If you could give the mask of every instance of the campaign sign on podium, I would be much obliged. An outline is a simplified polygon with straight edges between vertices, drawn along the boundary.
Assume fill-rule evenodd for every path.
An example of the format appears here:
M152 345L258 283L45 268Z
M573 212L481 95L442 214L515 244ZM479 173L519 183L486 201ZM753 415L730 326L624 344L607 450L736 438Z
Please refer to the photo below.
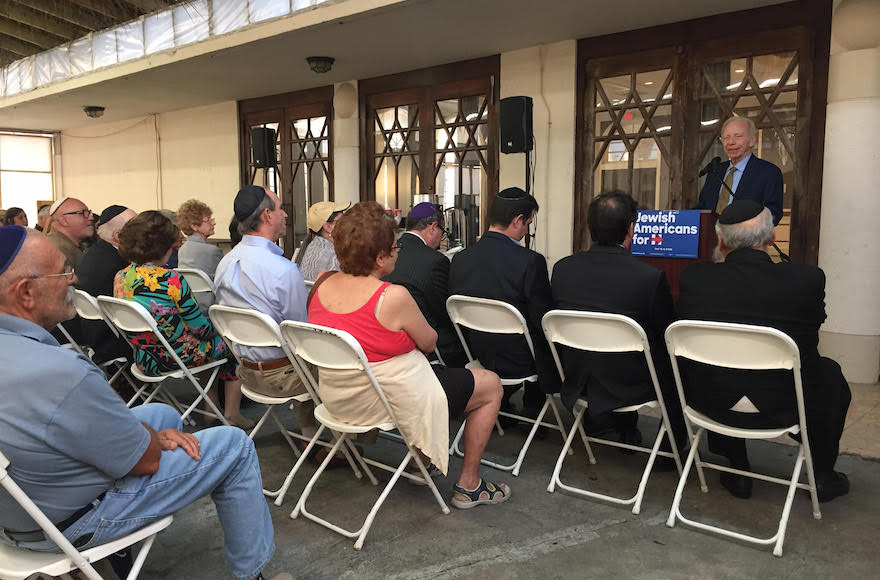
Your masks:
M698 258L700 210L644 210L638 212L638 218L634 228L631 253L638 256L674 257L681 258Z

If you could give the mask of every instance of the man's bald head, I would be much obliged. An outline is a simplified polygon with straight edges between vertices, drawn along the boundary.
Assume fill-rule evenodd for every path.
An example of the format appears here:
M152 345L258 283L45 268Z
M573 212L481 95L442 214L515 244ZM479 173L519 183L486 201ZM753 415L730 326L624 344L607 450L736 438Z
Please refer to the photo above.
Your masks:
M130 209L126 209L106 223L100 224L97 229L98 236L106 242L114 246L119 247L118 234L127 222L137 215L135 211Z
M80 244L91 237L94 232L94 217L83 202L77 198L69 197L62 200L51 215L51 230L60 232L75 243Z
M75 311L72 301L72 290L76 279L75 275L58 275L65 273L65 257L43 234L34 230L28 230L25 240L7 268L0 276L0 313L12 315L35 323L50 331L59 323L74 317Z

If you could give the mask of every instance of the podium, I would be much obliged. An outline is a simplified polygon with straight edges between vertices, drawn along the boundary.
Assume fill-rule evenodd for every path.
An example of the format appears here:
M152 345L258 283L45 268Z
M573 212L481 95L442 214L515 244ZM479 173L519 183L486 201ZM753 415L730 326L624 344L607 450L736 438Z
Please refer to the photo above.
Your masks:
M710 210L701 210L700 214L698 246L698 258L677 258L636 256L641 260L653 265L666 273L673 300L677 302L679 294L679 278L682 270L691 264L711 260L713 251L717 244L717 237L714 227L718 217Z

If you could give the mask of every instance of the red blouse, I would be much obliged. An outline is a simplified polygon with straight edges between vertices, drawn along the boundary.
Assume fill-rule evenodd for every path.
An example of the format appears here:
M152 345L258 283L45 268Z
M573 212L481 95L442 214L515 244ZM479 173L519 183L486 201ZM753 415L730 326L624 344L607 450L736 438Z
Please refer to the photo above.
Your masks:
M313 295L308 311L308 318L310 323L329 327L348 332L358 341L366 355L368 362L372 363L387 360L395 356L407 353L415 349L415 343L405 331L393 331L380 324L375 315L376 305L384 290L392 284L384 282L363 306L353 311L346 313L337 313L327 310L320 301L318 291Z

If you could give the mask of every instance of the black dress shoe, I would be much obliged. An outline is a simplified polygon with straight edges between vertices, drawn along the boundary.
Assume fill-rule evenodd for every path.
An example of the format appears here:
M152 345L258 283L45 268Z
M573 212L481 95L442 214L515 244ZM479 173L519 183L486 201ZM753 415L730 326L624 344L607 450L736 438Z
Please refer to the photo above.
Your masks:
M838 472L832 472L832 475L821 478L817 478L816 483L818 499L820 503L828 502L840 496L845 495L849 492L850 486L848 478L844 473Z
M722 486L730 492L735 497L742 499L749 499L752 495L753 482L751 478L727 472L721 472L720 481Z

